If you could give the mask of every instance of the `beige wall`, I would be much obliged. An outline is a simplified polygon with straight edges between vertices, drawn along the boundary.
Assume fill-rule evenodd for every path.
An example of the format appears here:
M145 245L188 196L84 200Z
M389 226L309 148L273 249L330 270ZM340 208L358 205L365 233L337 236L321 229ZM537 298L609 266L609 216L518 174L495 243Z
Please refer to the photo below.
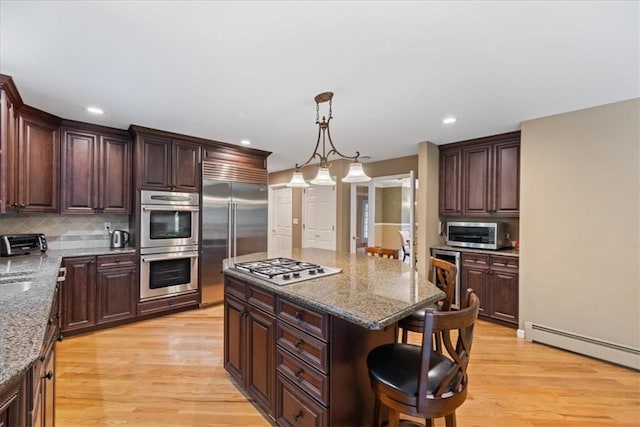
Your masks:
M522 123L521 165L520 268L520 328L528 321L640 349L640 98L529 121Z
M437 146L429 142L421 142L419 145L419 173L420 177L417 193L417 207L416 212L417 220L417 269L422 275L426 274L426 266L428 265L429 247L442 244L444 240L438 233L439 213L438 201L439 193L439 150Z

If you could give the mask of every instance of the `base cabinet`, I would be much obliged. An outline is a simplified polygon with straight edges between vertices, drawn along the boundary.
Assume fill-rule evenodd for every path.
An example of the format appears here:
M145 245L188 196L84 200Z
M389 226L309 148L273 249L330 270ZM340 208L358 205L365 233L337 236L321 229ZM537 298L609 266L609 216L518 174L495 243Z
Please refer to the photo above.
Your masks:
M493 255L462 253L461 287L474 289L480 299L480 305L479 316L515 327L518 327L518 294L519 282L518 278L519 262L518 258Z
M110 255L66 258L63 263L67 270L67 276L62 288L62 332L66 334L86 332L102 326L136 317L137 295L137 286L135 260L135 254Z
M264 292L232 279L225 278L225 287L227 291L225 295L225 339L224 362L225 369L243 386L261 408L266 411L269 416L274 417L275 402L275 296Z
M224 366L229 373L263 411L280 426L363 426L372 424L374 396L371 390L366 363L367 353L376 346L395 341L396 333L395 326L379 331L372 331L326 313L229 276L225 276Z

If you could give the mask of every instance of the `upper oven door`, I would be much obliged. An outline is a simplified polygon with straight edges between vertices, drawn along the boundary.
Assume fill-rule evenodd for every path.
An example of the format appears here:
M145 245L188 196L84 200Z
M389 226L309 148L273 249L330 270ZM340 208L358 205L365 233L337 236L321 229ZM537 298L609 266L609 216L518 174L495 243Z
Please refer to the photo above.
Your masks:
M199 209L197 206L143 205L141 211L141 225L140 248L198 245L199 220Z

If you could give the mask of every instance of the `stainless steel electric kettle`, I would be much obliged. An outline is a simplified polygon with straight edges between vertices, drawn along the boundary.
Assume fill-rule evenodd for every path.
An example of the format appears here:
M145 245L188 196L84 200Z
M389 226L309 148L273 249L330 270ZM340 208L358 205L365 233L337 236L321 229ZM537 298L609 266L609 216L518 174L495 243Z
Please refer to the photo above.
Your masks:
M114 230L111 235L111 240L110 244L111 248L124 248L129 241L130 236L129 232L122 230Z

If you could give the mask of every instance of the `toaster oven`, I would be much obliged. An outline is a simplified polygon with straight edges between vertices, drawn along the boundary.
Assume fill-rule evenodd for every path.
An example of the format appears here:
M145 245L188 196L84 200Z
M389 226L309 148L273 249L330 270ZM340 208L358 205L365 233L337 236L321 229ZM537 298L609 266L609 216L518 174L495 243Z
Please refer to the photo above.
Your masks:
M10 235L0 235L0 256L6 257L10 256L27 254L33 252L45 252L47 249L47 242L44 234L12 234Z

